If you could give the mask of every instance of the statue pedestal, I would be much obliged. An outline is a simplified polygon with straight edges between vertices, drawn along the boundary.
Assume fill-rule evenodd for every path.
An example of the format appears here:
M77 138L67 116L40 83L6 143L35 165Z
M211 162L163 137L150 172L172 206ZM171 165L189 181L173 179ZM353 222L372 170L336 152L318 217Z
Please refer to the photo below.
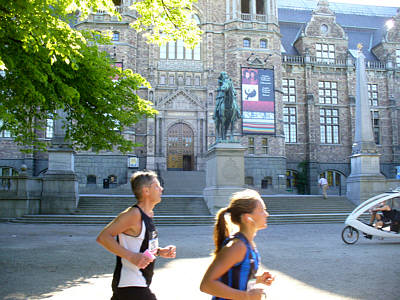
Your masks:
M371 197L386 191L386 178L380 173L379 154L364 154L356 154L351 157L351 173L347 180L347 191L346 195L348 199L357 205Z
M72 149L66 148L61 148L57 149L48 149L49 157L49 162L48 169L43 178L43 191L41 201L41 208L40 210L42 214L68 214L74 212L77 206L79 198L78 189L78 183L76 175L74 171L74 153Z
M240 145L240 143L216 143L208 152L206 158L206 187L203 191L204 198L211 213L215 214L219 209L228 205L232 193L242 190L244 185L244 153L246 148Z

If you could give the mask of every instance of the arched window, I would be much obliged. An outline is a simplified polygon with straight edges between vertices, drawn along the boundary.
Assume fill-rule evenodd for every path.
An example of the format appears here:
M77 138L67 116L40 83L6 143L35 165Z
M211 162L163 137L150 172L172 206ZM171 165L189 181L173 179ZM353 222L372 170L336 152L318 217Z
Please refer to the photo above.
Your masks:
M96 184L96 176L94 175L88 175L87 178L87 184Z
M328 185L332 187L341 185L341 173L338 172L333 170L329 170L320 174L319 178L323 177L327 179L328 183Z
M16 185L17 184L13 184L13 179L9 177L17 176L19 174L18 173L14 168L10 167L0 167L0 178L1 176L0 183L0 192L1 190L6 191L10 191L12 188L13 186L15 189Z
M201 60L201 52L200 43L196 45L194 49L189 48L185 46L182 40L176 41L171 41L164 45L160 46L160 59L171 59L194 60ZM200 25L200 18L195 13L192 18L195 20L196 24Z
M114 33L113 31L112 40L113 41L119 41L120 39L120 33L115 31Z
M260 42L260 48L267 48L267 40L263 39L261 39Z
M243 47L248 48L250 48L251 44L251 42L249 38L245 38L244 40L243 38Z

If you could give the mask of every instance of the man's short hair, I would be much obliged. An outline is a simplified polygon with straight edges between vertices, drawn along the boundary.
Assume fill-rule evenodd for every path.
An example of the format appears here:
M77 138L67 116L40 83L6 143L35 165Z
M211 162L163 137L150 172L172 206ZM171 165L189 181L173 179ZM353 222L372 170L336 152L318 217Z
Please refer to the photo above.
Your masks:
M133 173L130 179L130 183L131 185L132 191L136 197L137 201L138 200L142 197L142 189L143 187L151 185L156 178L157 180L157 175L155 172L151 171L138 171L134 173Z

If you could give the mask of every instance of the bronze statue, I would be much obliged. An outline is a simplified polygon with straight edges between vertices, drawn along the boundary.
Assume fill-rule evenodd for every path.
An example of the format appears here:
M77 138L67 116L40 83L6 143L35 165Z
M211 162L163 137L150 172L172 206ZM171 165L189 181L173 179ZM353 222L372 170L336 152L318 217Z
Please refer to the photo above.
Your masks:
M230 140L233 141L233 132L234 124L236 120L241 118L241 113L236 101L236 92L232 81L226 72L221 72L221 73L218 79L218 83L219 85L217 90L216 103L213 119L214 119L216 127L216 132L217 142L223 140L227 140L227 134L229 127L231 131L231 136Z

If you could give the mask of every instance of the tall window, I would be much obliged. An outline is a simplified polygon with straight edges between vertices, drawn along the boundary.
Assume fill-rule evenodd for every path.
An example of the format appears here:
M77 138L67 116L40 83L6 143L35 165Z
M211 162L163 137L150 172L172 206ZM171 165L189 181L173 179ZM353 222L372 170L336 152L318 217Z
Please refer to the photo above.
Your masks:
M396 52L396 64L399 69L400 67L400 49L397 49Z
M338 144L339 142L339 121L338 110L336 109L320 109L320 139L321 143L326 144Z
M379 112L377 111L371 111L371 115L372 123L373 130L375 143L379 145L380 143L380 125Z
M192 77L190 76L186 76L186 83L184 83L188 86L192 85Z
M377 84L368 84L368 94L369 102L370 106L377 106L378 104L378 89Z
M46 121L46 130L45 137L48 139L50 139L54 137L54 119L52 118L48 118Z
M316 46L316 53L317 61L319 62L330 63L334 63L335 59L335 46L332 44L325 44L317 43Z
M169 75L169 85L174 85L175 83L175 79L174 75Z
M285 142L288 143L296 143L297 141L297 131L296 112L296 108L294 107L284 107L283 110L284 131L285 138Z
M324 104L337 104L338 102L338 97L337 84L336 82L324 81L320 81L318 85L319 93L319 103Z
M262 138L262 148L263 154L268 154L268 139L266 138Z
M254 137L249 137L248 140L248 153L250 154L254 154Z
M194 85L196 86L200 86L200 76L195 76L194 81Z
M283 97L283 101L288 102L296 102L296 93L295 80L293 79L283 79L282 82Z
M160 59L169 59L192 60L200 60L201 58L200 43L197 44L194 49L188 48L184 46L184 42L181 40L176 41L172 41L160 47ZM198 26L200 26L200 18L194 13L193 18Z
M160 47L160 59L168 59L191 60L200 60L200 44L197 44L195 48L193 49L184 47L184 42L180 40L177 41L172 41Z
M243 47L248 48L250 48L251 44L251 42L249 38L245 38L244 40L243 38Z
M160 75L159 84L161 85L165 85L166 83L166 76L163 74Z
M6 138L10 138L11 136L11 135L10 131L6 130L1 130L2 125L3 127L3 122L4 121L0 120L0 138L2 137Z

